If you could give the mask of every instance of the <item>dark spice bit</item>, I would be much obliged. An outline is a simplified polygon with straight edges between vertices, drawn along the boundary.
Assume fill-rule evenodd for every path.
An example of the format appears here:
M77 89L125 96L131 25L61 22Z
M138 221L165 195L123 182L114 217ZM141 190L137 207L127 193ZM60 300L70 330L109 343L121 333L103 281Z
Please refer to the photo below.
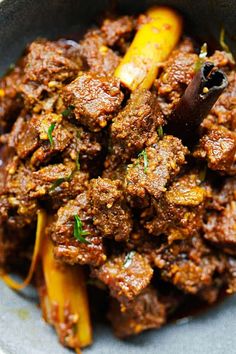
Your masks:
M223 71L219 70L210 62L205 62L201 67L201 69L197 72L185 91L176 107L168 118L167 131L168 133L176 136L182 139L183 143L191 147L195 144L199 136L199 127L204 118L205 118L220 95L227 86L228 82L227 78Z

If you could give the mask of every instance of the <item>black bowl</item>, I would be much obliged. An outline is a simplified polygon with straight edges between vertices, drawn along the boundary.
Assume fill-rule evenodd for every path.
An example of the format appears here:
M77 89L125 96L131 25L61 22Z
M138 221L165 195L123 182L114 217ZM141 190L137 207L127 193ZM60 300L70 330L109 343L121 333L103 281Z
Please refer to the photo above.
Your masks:
M224 353L231 354L236 353L236 314L235 297L231 297L213 308L190 319L182 320L176 324L171 324L158 331L150 331L126 342L121 342L112 336L110 328L103 324L95 324L95 342L93 347L86 349L84 353L97 354L117 354L124 353L135 354L142 353L149 354L153 353L168 354L220 354ZM17 59L27 43L37 37L55 38L71 34L82 33L89 25L115 2L107 0L37 0L0 0L0 74L5 71L9 65ZM56 336L49 326L43 323L40 312L32 298L35 294L33 289L29 288L25 296L19 295L6 288L4 284L0 282L0 353L23 354L65 354L71 352L58 345ZM221 28L224 27L226 32L226 39L232 51L236 54L236 1L230 0L185 0L154 1L148 0L120 0L115 3L120 13L133 13L138 12L155 3L167 4L176 8L184 15L188 30L198 37L201 42L207 40L217 45Z

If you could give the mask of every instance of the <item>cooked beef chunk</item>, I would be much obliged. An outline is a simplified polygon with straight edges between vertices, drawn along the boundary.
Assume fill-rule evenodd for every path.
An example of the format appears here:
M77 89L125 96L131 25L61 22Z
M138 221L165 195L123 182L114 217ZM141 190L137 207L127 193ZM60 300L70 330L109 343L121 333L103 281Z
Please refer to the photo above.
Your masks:
M74 107L74 113L77 120L83 125L94 131L98 131L105 127L114 114L119 108L122 102L124 96L120 89L120 85L118 79L110 78L89 73L81 73L74 81L65 87L63 95L64 99L66 105Z
M220 172L226 174L234 175L236 172L236 133L230 131L226 128L219 126L210 124L208 127L208 132L200 139L199 145L194 153L194 156L202 159L206 159L208 163L209 168Z
M114 256L111 258L99 268L93 270L93 275L95 276L107 285L109 288L112 296L119 300L122 303L126 304L140 294L143 289L149 284L153 273L152 269L147 258L136 252L132 252L127 254L123 254L119 256Z
M159 250L153 250L153 263L159 268L163 279L171 282L180 289L187 293L196 294L204 288L208 288L213 285L214 287L214 277L218 274L222 274L225 270L225 260L224 256L211 251L211 249L205 245L201 238L197 234L185 240L175 241L169 245L161 246Z
M112 324L115 335L121 338L128 337L126 336L136 335L141 332L148 329L161 327L166 321L167 314L166 313L166 306L158 298L156 290L151 287L147 287L146 289L131 302L126 306L120 305L116 300L112 300L108 317Z
M105 251L102 238L92 223L92 215L86 191L83 193L78 195L76 199L70 201L64 206L59 209L57 213L57 218L55 222L51 227L51 235L55 244L54 253L56 258L66 263L73 264L89 264L94 266L98 266L104 263L106 259ZM81 242L75 238L73 231L75 222L74 215L78 215L83 225L83 229L89 233L86 237L87 242Z
M100 230L102 236L107 237L111 237L118 241L124 240L128 239L132 228L132 223L131 212L126 203L124 193L122 189L122 184L119 180L114 181L104 178L99 178L91 180L89 191L89 195L91 202L93 218L93 222L96 227Z
M31 177L32 172L29 167L25 165L20 162L17 156L14 156L7 164L5 167L6 174L4 178L4 184L3 188L0 192L0 208L2 216L9 225L15 226L15 228L21 228L27 225L34 223L36 219L38 207L37 201L31 199L28 193L32 182Z
M204 127L210 121L213 123L224 126L230 130L235 131L236 127L236 73L234 69L227 75L228 79L228 85L213 107L210 113L203 123Z
M56 164L47 166L42 168L37 171L33 172L31 176L32 180L31 186L28 192L30 197L38 199L38 198L46 200L50 203L50 207L53 207L53 209L57 209L71 199L74 198L85 190L87 189L88 181L88 174L84 172L77 170L76 164L72 162L68 162L67 164Z
M127 192L130 198L134 200L139 197L142 206L147 204L149 197L153 197L157 200L166 189L167 184L177 175L180 170L180 168L185 162L185 156L187 153L187 148L183 146L179 139L171 136L165 136L164 138L152 146L146 148L133 163L132 165L128 166L127 174L126 178L127 182Z
M212 208L207 215L206 219L206 223L204 227L204 237L209 241L213 243L221 249L224 249L224 252L231 254L236 254L236 192L236 180L230 177L224 184L222 190L216 190L213 197Z
M180 45L177 49L173 51L169 58L166 62L164 66L163 71L159 79L157 79L156 84L157 89L158 93L158 99L161 109L165 116L170 114L184 92L186 88L191 81L195 73L195 68L198 58L197 54L194 53L193 46L190 40L187 37Z
M83 40L80 43L80 52L82 57L89 68L93 72L100 74L113 75L114 72L120 61L120 57L111 49L107 47L107 43L101 31L97 30L91 30L85 35Z
M137 90L132 93L130 98L126 105L113 120L110 130L111 139L110 144L110 148L111 152L106 161L106 167L112 166L113 170L115 166L121 162L129 162L132 157L133 157L144 148L157 139L157 135L156 131L158 127L164 123L163 117L160 111L156 96L149 91L145 90Z
M13 267L18 269L22 268L22 264L23 264L30 259L32 251L32 240L33 242L32 233L34 232L35 224L28 225L22 228L15 228L15 225L11 225L4 223L2 225L0 221L0 267Z
M162 196L157 200L153 200L151 208L144 211L141 216L145 227L149 233L157 236L163 234L167 235L169 242L179 238L184 238L190 236L201 228L203 224L203 219L206 201L208 195L210 198L210 192L206 186L200 185L201 181L199 175L194 173L190 173L177 178Z
M21 109L23 104L22 99L19 93L19 86L21 82L22 78L22 69L21 65L14 67L12 71L4 77L0 79L0 134L7 132L10 129Z
M27 104L32 104L42 97L43 92L52 92L61 87L61 84L76 77L77 74L81 67L81 61L78 52L77 57L74 52L71 52L71 46L62 41L52 42L44 40L37 40L29 46L26 58L26 64L24 70L24 80L21 88Z
M135 22L132 17L127 16L123 16L116 19L105 19L101 27L101 31L106 41L106 42L109 46L113 46L115 45L123 48L125 40L130 38L135 28Z

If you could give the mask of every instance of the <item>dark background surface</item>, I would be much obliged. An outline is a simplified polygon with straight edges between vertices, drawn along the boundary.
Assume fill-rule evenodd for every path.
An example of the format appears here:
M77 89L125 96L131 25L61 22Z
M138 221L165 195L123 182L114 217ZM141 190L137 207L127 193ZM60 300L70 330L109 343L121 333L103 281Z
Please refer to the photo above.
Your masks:
M116 6L119 12L128 13L138 12L153 4L166 4L177 8L184 16L189 29L202 40L218 41L221 27L224 26L226 33L226 39L232 49L236 54L236 1L230 0L169 0L164 1L142 0L65 0L6 0L0 1L0 73L3 73L9 64L15 61L20 54L25 45L31 40L39 36L46 36L50 38L54 38L68 34L82 32L84 28L107 9L112 6Z
M84 354L150 354L154 353L167 354L236 354L236 297L231 297L215 307L191 319L184 320L167 326L158 331L149 331L132 340L121 342L113 337L110 329L104 325L96 325L94 337L95 342L93 347L85 350ZM26 44L31 40L39 36L46 36L50 38L55 38L61 35L82 32L95 18L111 5L114 1L104 0L73 0L69 1L57 0L5 0L0 3L0 70L1 74L8 66L17 59ZM26 297L15 293L7 288L4 284L0 283L0 354L20 354L61 354L72 353L59 345L53 330L42 321L33 289L29 288L26 292ZM236 1L192 0L182 0L157 2L149 0L142 1L134 0L117 1L118 10L124 13L133 13L144 9L154 3L161 3L168 4L180 10L184 15L189 29L199 37L200 41L208 40L217 42L221 27L225 28L227 34L226 39L232 50L236 51Z

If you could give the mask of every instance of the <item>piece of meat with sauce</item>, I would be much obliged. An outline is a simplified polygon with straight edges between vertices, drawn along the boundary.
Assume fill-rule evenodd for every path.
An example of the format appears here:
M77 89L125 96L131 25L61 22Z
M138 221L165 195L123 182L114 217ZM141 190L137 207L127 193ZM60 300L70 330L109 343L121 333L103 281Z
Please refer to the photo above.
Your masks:
M105 19L102 24L101 28L101 32L108 46L112 46L118 47L121 51L122 53L126 51L129 43L133 36L136 25L135 20L130 16L121 16L123 17L115 18L116 19L111 18Z
M164 136L163 140L159 140L156 144L146 148L132 164L128 166L126 178L127 185L126 190L131 203L137 203L143 207L148 205L150 197L157 199L161 196L162 193L166 191L167 184L179 173L181 166L185 164L185 156L188 152L187 148L182 145L181 141L177 138L169 135L170 136Z
M172 242L169 246L168 244L160 246L159 251L158 249L154 249L151 256L156 267L160 268L160 273L163 280L168 281L172 283L184 292L192 294L197 294L204 289L208 289L215 286L215 277L223 274L225 270L225 258L223 254L213 252L203 241L200 236L196 234L190 238L183 240L179 240Z
M210 124L209 123L206 134L200 139L199 144L194 152L194 157L207 160L208 166L210 169L215 170L223 174L236 175L236 132L230 131L226 127Z
M91 180L89 190L89 195L91 203L93 218L93 222L96 227L100 230L102 236L107 237L111 237L118 241L127 240L129 236L132 229L132 215L130 210L126 203L125 197L121 182L117 180L113 181L106 178L99 178Z
M59 209L57 213L57 217L55 221L50 227L52 239L55 245L54 250L55 257L60 260L71 265L76 264L88 264L94 266L98 266L102 264L106 261L106 256L102 238L98 231L93 225L91 209L88 198L87 193L85 192L78 195L76 199L70 201L64 206ZM78 215L82 223L83 230L88 232L86 238L87 242L81 242L75 238L73 231L75 222L75 215Z
M176 179L162 196L157 200L153 200L151 208L143 211L141 215L141 219L144 226L149 233L156 236L164 234L168 236L169 243L178 238L183 238L191 236L203 226L203 219L206 202L210 196L210 190L201 183L200 174L188 173Z
M126 306L120 305L118 301L114 299L111 300L110 308L109 312L108 317L111 322L115 335L120 338L124 338L132 335L136 335L145 330L153 328L160 328L166 322L167 318L167 312L166 305L159 300L156 290L150 286L146 288L132 301Z
M22 228L35 222L37 218L37 211L39 207L37 201L33 200L29 197L28 192L32 183L32 171L29 166L25 165L21 162L17 156L13 156L8 162L5 167L5 172L4 183L3 187L0 191L0 204L1 216L7 223L13 227L18 228Z
M215 190L213 197L212 205L209 206L209 210L206 216L206 221L204 227L204 238L209 241L222 250L227 253L234 255L236 255L236 182L235 178L228 178L219 191L219 189Z
M183 94L188 85L194 77L196 64L199 59L197 54L194 53L193 44L189 38L185 38L180 44L177 49L173 50L167 61L165 62L163 70L161 76L156 80L155 85L158 95L158 101L163 112L164 116L168 116L172 111L178 102L180 98Z
M108 44L105 37L100 30L91 30L86 33L83 40L80 41L80 53L85 63L89 68L91 72L94 72L100 74L112 76L114 72L120 61L120 57L111 49L106 45Z
M119 300L121 303L126 304L133 300L136 296L140 294L143 289L147 287L151 280L153 274L153 270L150 265L148 259L144 256L136 252L132 251L130 253L112 257L105 263L99 268L95 268L91 274L96 277L103 282L108 286L110 290L111 296Z
M234 69L227 74L228 81L228 85L216 102L212 108L209 115L205 119L202 124L203 127L207 126L210 122L214 124L221 125L227 128L232 131L236 131L236 73Z
M53 42L42 39L33 42L29 45L25 60L26 62L24 72L23 84L21 85L21 89L24 95L25 103L30 106L38 101L38 100L43 99L44 92L48 94L53 92L61 88L61 85L75 78L81 68L82 63L77 48L77 55L75 55L76 48L75 50L73 46L62 41Z
M20 64L13 68L10 72L0 79L0 134L8 132L20 112L22 108L23 103L22 98L20 94L19 86L22 80L22 76L23 68L22 70L23 63L23 59Z
M37 171L32 172L32 180L31 187L28 192L29 196L32 198L43 200L48 202L47 208L51 209L57 209L71 199L73 199L79 194L86 190L88 185L88 173L77 170L77 166L74 162L70 161L65 164L55 164L46 166L42 168Z
M156 131L159 126L163 125L164 121L155 95L146 90L135 90L132 94L126 105L113 120L110 129L110 153L107 158L105 166L108 168L113 168L121 162L125 163L130 161L130 159L147 146L157 139L157 135Z
M74 107L73 111L78 122L93 131L98 131L105 127L112 118L114 114L118 111L123 100L124 96L120 89L120 83L118 79L105 77L90 73L81 73L76 79L64 88L63 97L65 105Z

